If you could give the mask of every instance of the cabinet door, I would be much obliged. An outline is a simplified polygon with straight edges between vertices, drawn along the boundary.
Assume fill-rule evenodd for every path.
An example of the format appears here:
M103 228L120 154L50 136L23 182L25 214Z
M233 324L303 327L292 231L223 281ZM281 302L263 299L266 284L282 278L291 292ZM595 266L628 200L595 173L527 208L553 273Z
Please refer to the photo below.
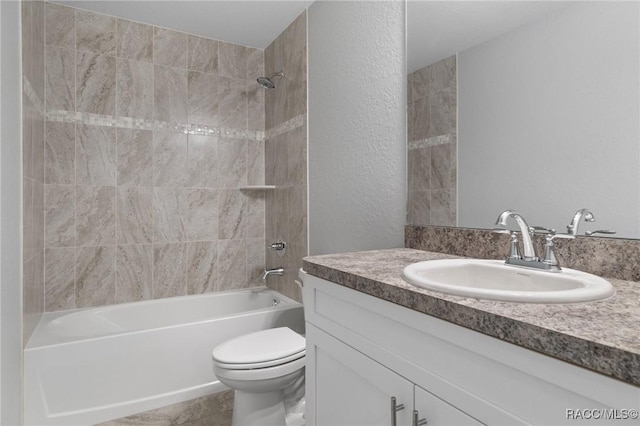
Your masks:
M377 426L410 425L413 402L413 384L342 342L311 326L307 331L307 339L312 342L312 349L314 365L308 365L307 376L312 375L313 391L312 389L313 408L307 420L311 420L311 425L320 426ZM392 411L392 397L396 397L397 411ZM405 405L403 409L398 409L399 404ZM392 420L395 415L396 423Z
M474 426L483 424L427 391L415 385L415 409L418 413L418 419L424 419L428 422L423 424L430 426Z

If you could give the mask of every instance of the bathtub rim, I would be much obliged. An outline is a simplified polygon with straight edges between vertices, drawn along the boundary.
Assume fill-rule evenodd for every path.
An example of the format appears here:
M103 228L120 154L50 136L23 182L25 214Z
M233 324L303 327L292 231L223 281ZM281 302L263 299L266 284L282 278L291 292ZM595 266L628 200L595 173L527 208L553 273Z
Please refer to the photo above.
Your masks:
M46 324L58 318L75 313L92 310L99 310L122 309L134 305L146 305L168 301L177 302L198 297L211 297L234 293L260 293L265 292L274 294L280 302L278 305L259 308L240 312L247 315L258 313L268 310L285 310L297 305L302 304L266 286L251 287L190 295L179 296L99 306L78 308L43 313L23 351L28 351L60 345L103 339L129 334L143 333L152 330L166 329L232 317L238 313L224 315L195 321L191 321L149 328L139 329L93 336L80 336L72 337L56 336L56 341L46 338L46 336L40 337Z

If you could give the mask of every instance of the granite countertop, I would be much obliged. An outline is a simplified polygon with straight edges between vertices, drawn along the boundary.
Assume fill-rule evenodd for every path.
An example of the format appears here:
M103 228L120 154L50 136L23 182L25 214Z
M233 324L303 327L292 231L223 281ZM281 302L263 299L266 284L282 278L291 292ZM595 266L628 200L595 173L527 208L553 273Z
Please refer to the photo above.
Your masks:
M602 301L570 304L546 304L501 302L454 296L427 290L409 284L400 277L404 267L413 262L458 257L444 254L401 248L395 249L313 256L303 258L303 269L310 274L397 304L465 327L624 381L640 387L640 283L607 278L615 288L617 294Z

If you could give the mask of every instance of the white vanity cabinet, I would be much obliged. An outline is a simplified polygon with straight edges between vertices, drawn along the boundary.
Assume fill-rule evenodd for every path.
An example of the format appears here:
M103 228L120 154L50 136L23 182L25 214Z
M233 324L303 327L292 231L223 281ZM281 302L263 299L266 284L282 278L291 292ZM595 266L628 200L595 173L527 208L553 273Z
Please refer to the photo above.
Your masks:
M306 418L308 426L375 426L456 425L581 424L640 424L639 419L575 419L575 412L591 414L603 413L610 416L624 416L625 410L640 409L640 388L429 316L307 274L304 280L303 295L305 306L307 350L307 374ZM396 397L396 407L403 404L398 411L392 409L391 397Z

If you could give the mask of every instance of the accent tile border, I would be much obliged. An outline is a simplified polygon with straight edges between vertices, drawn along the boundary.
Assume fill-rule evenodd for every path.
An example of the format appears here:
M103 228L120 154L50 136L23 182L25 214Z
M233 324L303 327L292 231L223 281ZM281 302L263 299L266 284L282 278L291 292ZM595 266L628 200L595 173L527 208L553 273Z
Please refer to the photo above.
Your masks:
M444 134L425 139L410 141L408 144L408 149L410 150L446 144L449 143L456 143L456 139L457 139L455 134Z
M561 265L600 276L640 282L640 240L597 237L580 236L573 240L554 240L556 254L560 261ZM487 259L501 259L505 257L509 242L509 235L493 233L489 230L448 227L405 225L405 247L419 250L444 253L454 255ZM540 250L543 245L544 237L538 235L535 240Z
M298 128L304 125L305 123L306 114L300 114L270 129L265 132L265 139L273 138Z
M44 116L47 121L121 128L147 130L171 130L177 133L185 134L211 136L222 136L237 139L244 139L256 141L263 141L268 138L272 138L303 126L305 122L306 114L300 114L266 131L257 131L211 127L205 124L185 123L171 123L166 121L139 119L131 117L114 116L63 110L53 110L45 113L43 103L33 89L26 76L23 80L23 91L29 99L35 106L40 114ZM448 137L446 141L432 144L448 143Z

